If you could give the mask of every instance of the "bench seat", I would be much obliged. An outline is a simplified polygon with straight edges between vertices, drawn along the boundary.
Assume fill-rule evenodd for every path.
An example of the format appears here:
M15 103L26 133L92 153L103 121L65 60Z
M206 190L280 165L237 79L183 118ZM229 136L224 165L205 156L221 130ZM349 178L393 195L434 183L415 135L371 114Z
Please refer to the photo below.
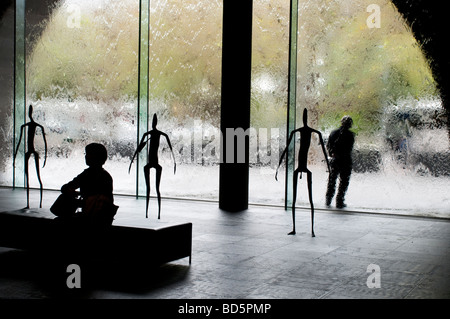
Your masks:
M164 224L160 226L140 225L121 224L115 220L112 226L102 229L92 229L72 223L63 222L57 218L49 211L42 209L20 209L20 210L0 212L0 246L31 251L45 252L55 256L70 258L97 258L120 262L143 262L154 265L159 265L182 258L188 257L191 264L192 246L192 223L172 224Z

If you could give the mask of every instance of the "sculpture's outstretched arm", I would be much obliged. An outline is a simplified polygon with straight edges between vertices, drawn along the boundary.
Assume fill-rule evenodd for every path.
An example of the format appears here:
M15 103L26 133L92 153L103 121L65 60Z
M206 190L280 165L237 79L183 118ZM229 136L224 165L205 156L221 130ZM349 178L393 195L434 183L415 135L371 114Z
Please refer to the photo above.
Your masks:
M148 131L147 133L144 133L138 146L133 156L129 166L129 172L130 174L131 167L133 162L135 158L142 150L146 145L148 141L149 141L151 137L149 137L146 141L145 139L147 135L149 135Z
M20 134L18 143L16 149L14 153L13 159L14 165L15 167L15 159L17 155L21 141L23 135L24 127L26 125L22 125L20 130Z
M37 125L41 128L43 136L44 144L44 161L43 166L44 168L46 163L47 157L47 142L45 134L44 127L41 125Z
M318 131L316 131L319 136L319 139L322 149L327 165L328 171L326 172L331 172L329 163L328 158L326 151L326 150L322 136L322 134Z
M280 157L279 163L277 168L276 171L275 178L278 182L277 176L278 174L278 170L281 165L288 148L292 140L294 135L297 130L295 130L291 132L289 137L288 142Z
M169 147L171 151L174 163L174 175L176 172L176 163L174 154L172 146L169 138L167 134L163 133L162 133L163 135L166 139Z

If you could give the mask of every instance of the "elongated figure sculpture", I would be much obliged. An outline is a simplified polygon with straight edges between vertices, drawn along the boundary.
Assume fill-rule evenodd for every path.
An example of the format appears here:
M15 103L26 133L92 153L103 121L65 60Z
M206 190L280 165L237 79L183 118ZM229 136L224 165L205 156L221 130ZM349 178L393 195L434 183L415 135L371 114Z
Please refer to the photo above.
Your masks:
M19 139L18 144L14 153L13 162L15 167L15 161L23 135L26 134L26 145L27 149L25 153L25 169L24 169L26 180L27 202L26 208L29 209L29 173L28 164L30 156L33 155L35 162L37 176L40 186L40 208L42 208L42 202L43 186L40 175L39 162L39 153L36 151L34 143L36 134L38 127L42 132L44 143L44 150L45 154L44 159L43 168L45 167L47 156L47 143L44 128L43 126L35 122L32 117L33 109L32 104L29 107L29 114L30 122L26 123L21 126ZM25 131L28 129L28 132Z
M144 133L138 146L134 154L129 167L129 174L135 157L144 149L148 142L150 142L150 145L148 153L148 163L144 167L144 173L146 185L146 218L148 218L148 210L150 195L150 169L153 168L156 170L156 190L158 202L158 219L160 219L161 203L160 187L160 183L162 172L162 168L159 162L158 156L158 152L160 144L160 140L161 136L165 137L172 154L174 162L174 175L176 172L176 167L175 158L170 140L167 134L158 130L156 127L157 125L157 117L154 113L152 124L152 130Z
M312 237L315 237L314 230L314 207L312 195L312 172L307 167L308 157L308 153L311 142L312 133L318 134L323 153L328 167L328 172L330 172L330 168L321 132L311 128L307 124L307 109L305 108L303 112L303 127L293 130L290 134L287 145L280 157L280 161L276 173L275 178L277 181L278 170L283 160L289 146L296 132L300 133L300 148L298 154L298 166L293 173L293 197L292 208L293 230L288 235L296 235L295 222L295 206L297 194L297 185L299 172L301 177L301 173L304 172L307 174L307 183L309 196L309 200L311 208L311 224Z

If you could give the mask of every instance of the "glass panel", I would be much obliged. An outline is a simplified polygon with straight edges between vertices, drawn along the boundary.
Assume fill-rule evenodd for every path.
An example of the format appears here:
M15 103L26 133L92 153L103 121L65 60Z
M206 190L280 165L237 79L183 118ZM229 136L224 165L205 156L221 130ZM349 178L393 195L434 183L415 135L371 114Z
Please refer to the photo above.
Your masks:
M147 132L149 128L148 121L148 110L149 76L149 28L150 0L140 0L139 15L139 42L138 83L138 110L137 129L138 135L136 138L136 146L140 142L141 136ZM135 168L136 172L136 195L146 195L146 186L143 168L147 163L147 147L136 157L136 164Z
M281 153L286 144L287 89L288 85L289 33L289 15L290 5L289 1L273 0L269 1L255 1L253 7L254 16L253 21L252 66L251 130L250 143L250 176L249 199L250 203L262 203L284 205L285 191L285 163L280 169L278 175L278 182L275 181L275 174Z
M302 0L299 6L299 45L297 106L301 109L306 106L309 110L309 125L323 131L326 140L332 130L340 126L342 115L349 115L354 119L353 131L357 134L353 157L354 165L346 200L349 209L358 210L408 211L412 213L448 214L450 177L449 160L449 141L446 137L444 112L429 65L411 31L390 1L378 1L375 6L371 0L328 1ZM313 172L314 198L318 205L324 205L327 175L322 153L316 142L311 150L310 162ZM308 205L308 198L300 194L306 194L306 184L304 189L299 188L299 205ZM297 123L301 123L301 112L297 110Z
M326 1L322 0L300 0L298 15L298 41L297 110L296 127L302 127L303 107L308 109L308 125L321 131L326 142L332 130L340 126L340 120L345 115L350 115L354 121L353 131L357 134L353 155L354 161L353 172L346 198L348 209L359 210L407 211L413 214L417 211L427 214L447 214L450 199L447 190L450 185L449 146L445 124L447 120L429 65L411 31L390 1L378 1L375 5L369 0ZM278 109L286 115L289 8L289 1L257 1L254 6L252 113L252 127L272 127L260 120L264 116L272 120L277 119ZM250 201L260 203L282 204L282 187L273 180L274 170L269 165L259 162L251 168ZM324 207L328 175L324 158L318 139L314 137L310 150L308 167L313 173L313 199L317 207ZM307 185L304 179L299 182L297 205L309 207ZM281 130L285 122L280 126L280 151L285 147L285 132ZM259 174L263 169L269 174L266 179ZM296 146L298 151L299 141L297 137Z
M291 0L290 11L289 58L288 88L287 121L287 134L286 145L287 149L286 166L286 173L285 208L291 207L293 202L293 194L294 190L293 181L296 159L296 154L295 139L293 142L289 143L290 132L296 129L296 115L297 83L297 71L298 41L297 37L298 33L298 0Z
M101 142L107 145L110 157L104 167L114 176L116 193L134 194L136 187L136 169L141 175L142 165L128 173L128 167L136 146L136 141L148 128L148 118L158 113L158 128L168 133L171 139L177 163L177 175L170 174L173 160L166 144L162 143L161 164L166 169L161 182L162 196L189 197L208 199L217 199L220 136L219 132L222 1L152 1L150 11L150 38L149 59L146 59L147 1L142 1L142 11L139 10L139 1L95 1L68 0L59 2L53 8L44 8L32 2L27 10L27 87L27 99L34 107L34 120L44 126L49 147L47 166L41 170L44 187L59 189L61 184L71 179L85 168L83 152L86 143ZM31 187L38 187L36 176L30 176ZM139 38L139 11L142 15L141 42ZM37 141L37 151L43 154L42 142ZM141 163L147 163L144 151L140 158ZM139 64L139 43L143 54ZM146 69L146 61L150 65L148 79ZM148 88L149 114L146 106ZM141 85L138 92L138 78ZM141 196L144 188L140 187Z
M86 168L84 161L84 148L89 142L102 142L108 149L109 158L104 167L113 176L116 193L134 193L136 180L135 170L128 174L129 162L136 146L137 73L139 16L139 1L101 0L94 1L66 0L51 8L43 8L39 2L28 2L27 11L27 90L27 101L34 106L34 120L45 127L49 149L46 167L41 170L44 187L58 189ZM42 139L36 139L38 150L43 157ZM30 174L30 184L37 188L37 179ZM34 170L30 165L30 173Z
M156 113L158 117L158 129L168 133L172 144L177 165L176 175L173 171L173 160L166 141L161 141L162 151L160 155L160 162L163 168L161 183L161 196L218 200L220 124L221 55L223 1L199 0L174 1L160 0L151 2L150 25L150 58L149 117Z
M21 145L16 145L20 142L21 127L25 119L25 108L26 98L25 94L26 90L26 65L25 56L26 52L25 41L25 0L16 1L15 14L16 25L15 34L15 56L14 91L14 141L13 146L15 157L13 161L14 186L22 186L25 184L24 179L24 167L25 141L25 134L23 138Z
M13 147L15 138L13 129L14 125L14 81L15 75L14 71L15 59L14 53L15 39L15 20L14 1L8 6L2 7L2 16L0 26L0 40L2 49L0 51L0 67L2 71L0 77L2 84L0 87L0 140L2 141L0 144L0 186L13 186ZM23 123L23 116L21 115L21 123L17 122L18 127ZM23 186L23 173L20 181ZM22 40L18 42L22 44L23 49L23 34ZM22 9L22 26L24 18ZM22 74L22 90L23 88L23 72ZM17 9L19 19L21 15ZM23 103L22 101L22 115L23 114ZM21 96L24 97L23 90ZM25 31L22 28L21 32Z

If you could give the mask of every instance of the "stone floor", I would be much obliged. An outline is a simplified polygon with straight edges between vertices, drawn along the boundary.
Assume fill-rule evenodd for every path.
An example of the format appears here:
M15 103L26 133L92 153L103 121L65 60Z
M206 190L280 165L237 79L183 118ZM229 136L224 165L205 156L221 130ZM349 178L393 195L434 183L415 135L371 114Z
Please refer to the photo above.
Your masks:
M217 203L163 199L161 221L156 218L156 200L151 199L149 219L145 219L145 199L117 195L115 201L120 208L115 219L157 225L174 222L193 222L193 253L191 266L186 258L166 264L156 269L143 269L137 265L130 265L132 270L122 271L106 265L87 276L81 275L82 289L62 288L68 275L64 269L59 269L59 275L49 269L54 269L38 256L17 250L0 248L0 298L12 298L31 299L70 297L94 299L132 298L155 299L373 299L399 299L450 298L450 220L378 214L359 213L334 210L317 210L315 216L315 237L310 237L310 209L297 209L297 235L287 236L292 226L291 214L278 207L252 206L246 211L237 213L228 213L219 209ZM26 194L23 189L0 188L0 211L19 209L25 207ZM43 209L48 209L57 196L57 192L45 191ZM39 192L32 189L30 207L39 207ZM378 265L379 272L368 272L369 265ZM163 243L147 243L151 245L159 245Z

